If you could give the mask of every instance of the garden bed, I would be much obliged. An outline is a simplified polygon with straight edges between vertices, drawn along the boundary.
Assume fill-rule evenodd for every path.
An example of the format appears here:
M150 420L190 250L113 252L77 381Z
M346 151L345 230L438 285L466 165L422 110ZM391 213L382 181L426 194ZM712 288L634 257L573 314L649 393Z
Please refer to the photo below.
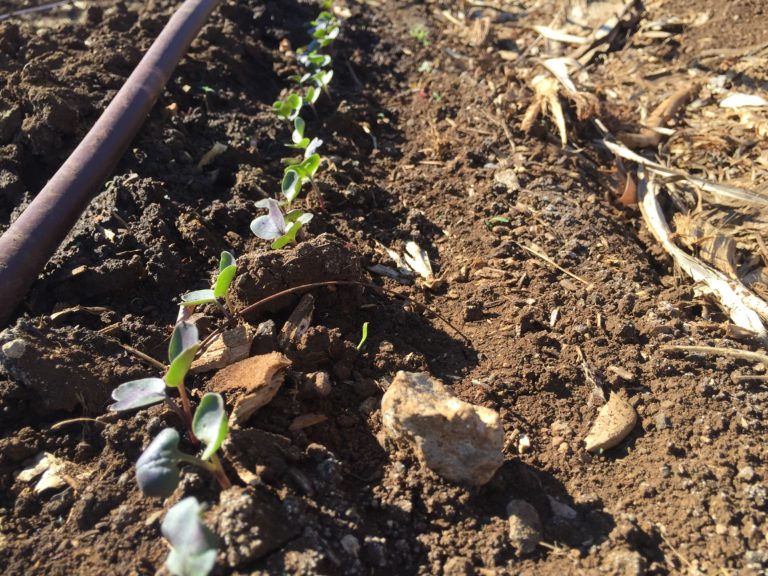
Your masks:
M648 112L687 83L709 84L721 75L731 88L764 96L768 14L759 2L656 2L621 34L619 42L585 66L594 108L585 115L564 98L567 142L564 146L555 120L543 113L524 131L540 59L572 50L543 39L530 26L561 24L560 2L335 2L342 32L332 47L334 77L329 92L304 114L308 132L324 141L316 191L299 203L314 213L299 243L274 252L248 229L260 199L280 194L287 129L272 108L297 70L294 48L308 43L306 24L321 11L313 1L225 1L204 28L114 174L41 275L1 342L24 341L25 352L5 356L0 377L0 565L4 574L154 574L169 552L158 527L171 505L186 495L208 505L207 522L221 539L215 574L735 574L758 574L768 567L765 421L768 417L764 382L739 377L766 373L760 361L663 351L669 345L707 345L756 351L763 349L760 339L734 331L716 301L699 295L647 228L638 208L618 201L626 187L595 119L613 130L641 130L640 108ZM107 412L111 390L124 381L158 374L141 356L164 360L182 293L208 287L223 249L239 257L232 301L238 310L292 285L338 280L367 284L315 287L311 334L289 353L293 366L276 397L231 434L223 465L236 486L223 492L207 473L184 467L180 486L169 500L142 496L134 478L135 461L158 431L180 423L164 404L126 415ZM0 22L0 228L4 231L83 137L167 21L177 3L155 2L84 2ZM462 400L500 413L504 464L480 487L450 481L420 463L409 448L384 442L380 400L398 371L429 372ZM706 103L680 111L669 127L685 127L661 153L687 171L758 190L766 175L765 106L738 118ZM596 454L582 445L599 410L601 394L621 394L636 411L639 422L617 447ZM398 269L386 248L402 254L411 240L427 252L434 278L381 275ZM509 522L512 500L529 502L539 520L538 545L528 551ZM300 300L295 294L246 316L251 327L272 320L279 331ZM35 492L39 474L18 475L45 452L61 466L58 484ZM307 380L320 371L330 375L330 393L307 392ZM223 322L210 306L197 319L203 336ZM196 374L187 382L195 402L209 386L211 374ZM269 353L278 343L261 334L252 353ZM206 163L200 161L218 142L227 149ZM19 7L3 0L0 13ZM366 321L368 338L357 350Z

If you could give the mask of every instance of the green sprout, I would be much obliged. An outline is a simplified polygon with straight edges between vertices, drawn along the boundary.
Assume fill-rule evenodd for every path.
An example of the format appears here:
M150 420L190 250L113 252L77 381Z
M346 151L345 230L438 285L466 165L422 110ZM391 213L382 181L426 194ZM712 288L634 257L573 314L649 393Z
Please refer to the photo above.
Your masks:
M366 341L368 337L368 332L369 322L364 322L363 326L362 327L362 335L361 339L356 348L358 351L362 348Z
M181 297L181 306L192 306L210 303L214 303L223 308L220 300L223 299L228 303L228 294L229 288L236 274L236 259L230 252L222 251L220 256L219 269L218 274L211 288L189 292Z
M195 355L200 347L199 335L195 324L186 320L186 310L182 307L180 311L180 317L174 328L168 350L169 366L163 379L155 378L146 378L123 383L113 390L112 397L116 402L109 406L109 410L117 412L123 412L151 405L166 399L165 387L178 388L184 416L190 431L192 421L190 404L184 384L184 380L190 368Z
M273 108L279 117L287 120L292 121L298 116L303 104L303 100L302 96L292 93L284 100L279 100L273 103Z
M409 31L409 35L414 39L420 43L425 49L430 45L429 36L429 32L424 26L420 24L415 24Z
M292 143L285 146L292 148L305 150L305 158L312 155L322 144L322 140L316 138L310 139L304 135L305 131L305 122L301 117L297 117L294 121L294 128L291 135ZM288 162L294 162L291 158Z
M206 447L199 458L180 451L178 447L180 440L179 433L173 428L167 428L161 431L148 446L136 462L136 478L140 489L146 496L169 497L176 488L180 479L179 464L184 463L193 464L206 470L213 474L225 490L231 485L216 454L226 438L228 431L227 415L221 395L213 393L206 393L201 400L193 419L191 428L194 435Z
M175 504L167 513L161 525L161 532L171 546L171 550L165 562L169 572L175 576L207 576L214 567L217 553L217 537L202 521L203 508L195 497L187 497Z
M286 166L281 186L281 190L289 205L294 201L299 194L303 185L308 182L313 182L313 178L319 167L321 162L321 158L319 154L313 153L306 155L309 151L309 147L305 152L306 157L301 161L293 163Z
M486 221L486 228L490 231L496 224L509 224L510 222L509 218L501 216L493 216Z
M313 218L313 214L303 212L299 210L292 210L283 214L277 201L273 199L267 199L257 202L256 207L268 209L268 214L260 216L253 220L250 225L251 230L256 236L265 240L272 240L271 249L280 249L289 244L297 242L297 235L301 228Z

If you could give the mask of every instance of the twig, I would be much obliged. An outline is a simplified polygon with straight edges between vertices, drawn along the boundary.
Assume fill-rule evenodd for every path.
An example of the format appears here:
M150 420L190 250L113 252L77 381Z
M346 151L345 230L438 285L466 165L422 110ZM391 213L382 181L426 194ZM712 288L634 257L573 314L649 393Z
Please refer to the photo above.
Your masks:
M97 419L93 418L83 417L69 419L62 421L58 422L54 424L50 427L50 430L56 430L67 425L80 422L95 422L103 425L107 425L107 423Z
M557 264L557 263L547 256L539 252L516 241L513 241L513 243L534 255L540 258L549 264L570 277L586 285L588 290L592 288L593 284L571 272Z
M0 16L0 21L6 20L15 16L19 16L39 12L50 10L62 6L67 5L72 3L72 0L64 0L38 6L25 8L17 10L1 15Z
M737 382L747 382L751 381L764 382L768 382L768 375L746 374L748 375L732 375L732 379Z
M162 371L166 369L165 365L148 355L128 345L120 343L120 346L130 353L136 356L140 359L152 366Z
M684 352L692 354L705 354L742 359L762 363L768 367L768 355L762 353L730 348L719 347L701 346L667 345L660 348L661 352Z
M252 312L265 305L287 295L302 291L325 286L336 286L340 285L357 286L368 288L376 292L390 295L407 301L423 311L429 312L441 320L451 328L468 343L471 344L471 340L460 330L455 326L441 314L435 310L410 298L392 290L370 283L355 281L349 281L336 280L332 281L325 281L306 284L284 290L258 301L246 307L236 314L242 317Z

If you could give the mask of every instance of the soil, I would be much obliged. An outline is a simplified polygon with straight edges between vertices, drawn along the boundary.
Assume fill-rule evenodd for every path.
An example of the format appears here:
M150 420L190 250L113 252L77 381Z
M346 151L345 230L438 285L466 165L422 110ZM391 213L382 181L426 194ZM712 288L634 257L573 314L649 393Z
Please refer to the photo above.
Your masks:
M194 495L210 507L206 517L221 539L215 574L760 574L768 570L767 391L763 383L737 377L766 371L759 362L663 352L663 344L701 344L757 350L759 341L733 334L717 304L700 297L648 233L637 209L619 204L613 157L595 144L600 131L567 108L568 145L562 146L553 122L539 118L528 134L520 126L531 99L530 76L546 47L530 26L562 24L565 2L336 1L344 17L341 36L333 46L333 89L307 118L307 131L323 139L326 161L306 205L316 213L301 244L273 253L248 231L257 201L279 189L286 130L270 108L297 69L292 49L307 43L306 24L320 8L304 0L226 0L206 25L114 174L41 275L1 342L24 338L29 350L19 359L4 358L0 379L0 567L3 574L153 574L162 569L167 550L158 528L165 511L182 496ZM203 472L184 467L180 487L169 501L141 496L134 479L133 464L151 438L177 418L161 405L123 416L106 412L110 391L122 382L158 372L123 345L162 361L182 293L207 287L223 248L242 257L233 300L239 309L287 287L326 280L374 282L412 300L397 298L370 288L345 285L316 289L312 327L293 354L294 367L276 398L231 437L223 458L236 487L224 492ZM83 2L0 22L0 228L5 230L86 133L169 18L177 2L153 0L146 2ZM639 109L651 110L684 81L725 75L735 85L768 90L764 64L733 72L735 63L758 56L768 37L768 9L760 0L651 2L641 21L613 49L586 66L606 125L640 125ZM468 402L500 411L505 431L505 463L488 484L476 488L452 484L422 466L407 450L387 452L379 442L381 394L398 370L428 371ZM627 396L640 421L621 445L602 454L587 454L582 443L598 410L594 387ZM402 251L410 239L426 249L438 280L432 287L369 273L375 265L395 266L380 246ZM507 503L525 499L542 521L542 541L532 553L519 555L510 539ZM44 451L65 462L65 483L38 493L17 474ZM270 319L279 330L298 300L297 295L247 317L254 326ZM331 372L331 395L302 394L308 373ZM672 23L674 35L658 38L639 33L646 22ZM202 310L197 324L205 334L223 323L214 308ZM296 430L290 423L304 414L322 415L317 424ZM228 147L202 169L198 163L217 141ZM194 400L205 388L208 374L190 380ZM357 353L362 323L370 322L368 340ZM725 138L722 154L734 154L740 142ZM19 8L19 2L1 1L0 14ZM259 338L260 348L274 347L271 332ZM756 141L746 154L765 154L765 144ZM456 330L412 301L438 311ZM562 267L558 268L523 247L532 247Z

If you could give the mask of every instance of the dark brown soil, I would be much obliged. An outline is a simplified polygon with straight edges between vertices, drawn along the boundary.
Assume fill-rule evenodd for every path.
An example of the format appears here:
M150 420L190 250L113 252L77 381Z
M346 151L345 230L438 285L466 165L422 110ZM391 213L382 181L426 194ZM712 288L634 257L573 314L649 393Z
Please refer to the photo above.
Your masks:
M306 44L305 26L319 7L306 0L227 0L205 27L117 170L35 284L12 328L0 334L0 344L23 336L31 350L19 360L5 359L0 378L0 573L28 575L155 574L168 551L158 531L163 513L180 497L193 495L211 507L210 521L222 539L216 574L760 574L768 570L767 387L733 377L765 370L745 360L663 354L663 344L703 344L758 349L756 340L733 338L718 307L700 298L658 247L635 210L616 202L613 159L593 143L600 135L594 126L568 111L569 145L563 148L550 120L539 120L529 135L519 129L530 100L536 24L549 25L562 3L453 2L335 2L350 12L334 49L332 97L321 97L307 130L326 141L314 216L304 242L282 254L271 253L248 229L258 200L279 189L285 128L270 109L296 67L285 47ZM223 248L242 256L234 301L239 308L295 284L338 279L372 281L437 310L471 339L469 343L437 318L408 302L356 286L317 289L313 327L296 354L294 370L276 398L230 440L228 472L247 467L255 478L222 495L209 477L185 467L181 487L169 502L141 496L132 469L146 443L163 427L178 425L172 412L157 406L126 417L106 413L109 392L121 382L157 372L121 344L163 360L180 293L207 287ZM92 2L0 22L0 231L8 227L92 125L170 16L176 1ZM639 120L633 101L657 105L691 68L725 75L740 52L707 53L711 48L750 49L768 41L768 9L759 1L688 0L652 3L643 21L678 19L684 31L668 40L633 39L588 67L608 122ZM464 400L500 411L506 435L505 464L481 489L457 486L420 467L411 453L385 453L378 441L381 392L400 369L431 372ZM641 420L620 447L590 456L581 443L597 413L584 363L608 391L625 391ZM401 251L409 239L426 248L440 283L431 289L370 275L375 264L393 265L379 245ZM543 525L543 543L530 555L518 558L508 536L507 502L521 498L535 506ZM66 486L38 494L15 476L43 451L68 462ZM333 373L332 394L319 398L301 392L303 374L319 370ZM248 321L284 323L296 299L260 311ZM298 431L288 430L294 419L309 413L328 419ZM197 161L218 141L229 149L201 170ZM521 246L532 246L584 281L566 275ZM198 321L204 333L222 323L214 309ZM359 356L354 349L363 322L370 322L368 341ZM464 35L440 11L470 18ZM664 68L652 91L638 80ZM618 92L626 108L604 98L605 87ZM205 388L206 375L192 378L193 397ZM475 32L482 17L491 23L488 37ZM417 24L429 33L423 44L411 32ZM56 422L77 417L98 418L53 427ZM1 1L0 14L21 3ZM757 69L751 86L766 86ZM519 54L515 60L501 58L500 50ZM519 451L524 434L532 446Z

